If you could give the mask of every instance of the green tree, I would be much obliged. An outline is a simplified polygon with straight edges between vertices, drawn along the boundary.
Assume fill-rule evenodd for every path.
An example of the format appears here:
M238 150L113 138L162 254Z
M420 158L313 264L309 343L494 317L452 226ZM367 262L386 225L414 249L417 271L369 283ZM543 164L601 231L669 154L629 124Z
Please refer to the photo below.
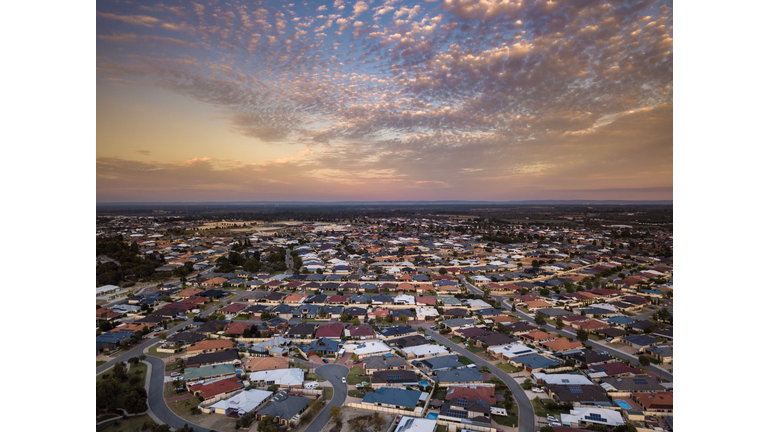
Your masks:
M443 267L441 267L438 271L440 275L445 275L447 274L447 270Z
M341 408L340 406L334 406L336 405L332 406L331 405L330 412L331 417L335 418L340 414Z
M559 316L556 320L556 327L559 331L560 330L565 326L563 321Z
M541 314L540 312L535 315L535 320L536 324L541 325L542 325L546 324L547 320L546 316L542 313Z
M649 357L642 355L641 354L638 358L638 360L642 366L647 367L651 364L651 360Z
M577 339L582 342L585 342L588 338L589 334L588 333L585 329L579 329L577 332Z
M260 260L259 260L255 258L250 258L246 260L245 261L243 265L243 269L251 273L255 273L259 271L260 269Z

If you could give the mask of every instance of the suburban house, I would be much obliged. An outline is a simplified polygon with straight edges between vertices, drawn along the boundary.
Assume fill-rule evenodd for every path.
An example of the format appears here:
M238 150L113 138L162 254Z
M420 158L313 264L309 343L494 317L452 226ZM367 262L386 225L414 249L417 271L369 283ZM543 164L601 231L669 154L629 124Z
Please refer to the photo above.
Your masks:
M577 341L569 341L566 337L561 337L554 340L542 343L541 345L555 352L560 352L573 350L582 348L583 346L581 342Z
M349 326L345 328L344 333L347 338L358 339L364 339L371 338L375 337L375 333L372 327L368 324L364 324L356 326Z
M391 353L393 353L393 349L381 342L377 341L369 341L357 344L346 345L351 348L353 353L357 355L359 359L362 359L371 356L381 355Z
M271 370L280 369L288 369L290 360L286 357L256 357L249 360L244 364L245 370L248 372Z
M561 366L559 365L561 364L551 358L535 353L511 358L508 360L510 364L516 367L521 367L531 373L541 372L551 367Z
M257 371L250 373L249 377L249 381L255 384L258 383L264 385L277 385L281 387L298 387L302 385L304 380L304 370L297 368L292 368L288 369L281 369Z
M388 387L401 388L410 385L418 385L419 383L418 377L414 371L406 370L399 370L395 371L385 370L374 372L371 375L371 387L375 388L384 387Z
M370 405L375 406L379 406L396 409L415 409L423 392L396 388L381 387L376 389L373 393L366 393L362 401L362 406Z
M272 394L273 392L261 390L253 389L251 390L243 391L234 395L227 399L223 399L207 407L206 410L211 413L227 415L235 414L240 417L260 407Z
M187 385L201 381L206 381L226 377L234 377L236 374L235 366L231 364L216 364L218 365L213 365L198 367L186 367L183 376Z
M232 340L224 339L214 339L210 340L202 340L193 344L187 348L186 352L190 355L194 354L198 354L211 352L220 351L233 348L235 344Z
M660 393L651 394L645 393L633 393L631 397L636 402L646 411L649 411L663 413L673 413L673 393L669 392L662 392Z
M196 385L189 386L189 391L195 395L203 396L204 402L219 397L226 397L238 391L244 387L239 381L239 378L234 377L224 379Z
M227 350L211 352L197 355L190 357L185 360L185 367L196 367L222 363L229 363L237 365L241 364L239 355L237 351L233 349L227 349Z
M256 416L257 420L264 416L268 415L276 419L280 425L285 426L293 425L297 424L301 414L305 411L312 401L309 397L290 395L287 392L283 391L275 395L266 406L257 411Z
M440 371L436 371L436 384L440 386L470 386L474 385L479 386L495 386L491 383L485 383L481 373L475 368L466 368L462 369L453 369Z
M448 354L448 350L444 347L440 345L424 344L425 345L411 346L413 347L402 348L401 351L409 358L414 358L421 359L431 357L440 356L438 355Z
M370 375L375 372L386 370L406 370L407 366L407 363L405 359L399 356L371 356L363 359L363 368L366 374Z
M626 423L620 411L616 411L607 409L590 407L581 407L570 410L570 414L561 414L561 423L565 426L569 426L575 428L584 427L592 425L600 425L610 427L614 427L622 425Z
M450 355L440 356L412 362L414 365L421 368L430 373L435 371L453 369L461 369L467 366L460 362L459 363L457 354L452 354Z

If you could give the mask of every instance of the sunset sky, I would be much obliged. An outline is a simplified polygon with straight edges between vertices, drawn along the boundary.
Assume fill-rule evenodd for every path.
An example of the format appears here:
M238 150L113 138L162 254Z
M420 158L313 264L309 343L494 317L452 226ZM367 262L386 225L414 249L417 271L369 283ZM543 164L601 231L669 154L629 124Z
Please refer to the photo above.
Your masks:
M507 1L503 0L266 2L234 1L124 2L97 1L97 202L203 201L480 200L584 199L672 200L673 45L672 1Z

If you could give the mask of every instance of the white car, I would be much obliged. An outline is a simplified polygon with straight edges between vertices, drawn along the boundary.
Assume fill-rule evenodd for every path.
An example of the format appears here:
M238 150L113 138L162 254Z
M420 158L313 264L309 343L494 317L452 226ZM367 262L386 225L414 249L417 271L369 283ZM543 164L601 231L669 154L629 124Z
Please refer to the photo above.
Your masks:
M540 388L536 387L534 387L530 390L535 393L544 393L544 390Z
M343 384L344 382L346 385L346 377L342 377L341 379Z
M547 414L547 416L546 416L548 421L557 421L557 420L554 416Z
M552 422L548 424L550 427L562 426L562 424L558 422Z

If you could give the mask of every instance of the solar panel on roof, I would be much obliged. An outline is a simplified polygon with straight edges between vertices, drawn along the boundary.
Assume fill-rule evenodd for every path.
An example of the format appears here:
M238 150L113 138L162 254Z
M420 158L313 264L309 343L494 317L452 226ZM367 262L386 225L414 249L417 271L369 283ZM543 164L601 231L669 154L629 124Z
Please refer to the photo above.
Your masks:
M578 394L582 393L582 389L578 386L569 386L569 388L570 392L575 394L580 393Z
M635 384L641 385L642 384L648 384L647 380L643 378L634 378L633 380Z

